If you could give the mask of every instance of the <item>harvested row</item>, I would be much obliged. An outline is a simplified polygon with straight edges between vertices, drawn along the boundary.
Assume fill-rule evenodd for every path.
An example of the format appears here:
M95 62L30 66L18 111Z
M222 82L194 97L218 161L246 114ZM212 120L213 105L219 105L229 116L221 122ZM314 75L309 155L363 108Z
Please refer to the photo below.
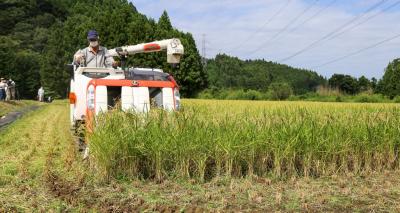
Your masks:
M393 104L354 104L283 102L210 101L196 100L185 100L184 110L174 113L154 110L146 115L142 115L115 110L99 116L94 133L90 137L91 160L97 173L104 179L126 177L150 178L159 181L165 178L194 178L200 181L205 181L217 176L235 176L240 177L250 175L283 177L296 176L316 176L343 173L365 173L387 169L398 169L400 165L399 157L400 137L400 106Z

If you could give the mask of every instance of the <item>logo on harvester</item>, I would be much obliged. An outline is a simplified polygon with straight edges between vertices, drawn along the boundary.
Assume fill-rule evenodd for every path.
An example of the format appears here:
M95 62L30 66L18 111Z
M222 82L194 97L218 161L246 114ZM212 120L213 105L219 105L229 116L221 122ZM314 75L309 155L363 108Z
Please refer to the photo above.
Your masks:
M132 83L133 86L138 86L139 84L139 82L135 80L133 80Z
M144 46L144 50L147 51L152 51L159 50L161 49L160 45L156 44L147 44L145 45Z

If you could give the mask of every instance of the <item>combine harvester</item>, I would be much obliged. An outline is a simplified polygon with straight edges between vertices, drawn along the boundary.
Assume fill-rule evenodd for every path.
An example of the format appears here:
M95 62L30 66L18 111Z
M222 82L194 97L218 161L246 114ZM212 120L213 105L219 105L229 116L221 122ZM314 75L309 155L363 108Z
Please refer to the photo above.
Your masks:
M180 99L179 88L173 77L169 73L164 73L161 69L145 68L126 68L126 60L129 55L162 51L167 50L167 62L173 65L179 64L181 57L185 51L179 39L169 39L155 42L120 47L109 50L109 55L121 59L121 68L100 68L86 67L73 65L73 72L71 81L69 98L70 102L70 117L71 125L76 131L81 125L86 125L87 131L91 132L93 127L93 120L95 116L101 112L105 112L115 106L116 102L120 100L122 109L125 111L133 110L137 112L147 112L153 107L162 108L166 110L179 110L180 104Z

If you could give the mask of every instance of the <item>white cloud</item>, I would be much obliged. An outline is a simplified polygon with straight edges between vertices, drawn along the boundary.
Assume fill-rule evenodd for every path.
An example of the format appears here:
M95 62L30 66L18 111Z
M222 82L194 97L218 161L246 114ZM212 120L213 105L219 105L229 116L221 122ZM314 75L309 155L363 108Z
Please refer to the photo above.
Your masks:
M161 14L163 10L167 10L173 25L178 29L193 33L200 51L201 47L202 33L206 34L207 57L212 57L220 51L243 59L250 58L254 59L259 58L275 61L288 56L305 47L352 19L380 0L371 0L361 1L351 0L343 2L339 1L321 14L289 34L288 32L330 2L326 0L320 0L318 4L306 13L301 20L297 20L290 26L289 30L281 34L277 39L267 42L268 40L311 4L312 0L292 0L288 7L267 26L261 29L259 28L284 4L284 0L222 0L216 1L206 0L200 1L172 0L166 1L131 0L140 12L157 20ZM374 18L364 24L333 39L322 42L314 48L288 61L289 65L304 68L309 68L342 56L371 45L394 35L400 33L400 14L399 5L392 10ZM397 39L362 53L330 65L318 68L316 71L323 75L328 77L334 73L347 73L355 76L382 77L384 69L389 61L400 56L400 39ZM389 0L379 8L384 8L395 2L395 0ZM248 54L259 47L264 46L261 50L250 55ZM378 9L364 17L377 13ZM235 49L239 44L241 48ZM259 29L259 33L253 34Z

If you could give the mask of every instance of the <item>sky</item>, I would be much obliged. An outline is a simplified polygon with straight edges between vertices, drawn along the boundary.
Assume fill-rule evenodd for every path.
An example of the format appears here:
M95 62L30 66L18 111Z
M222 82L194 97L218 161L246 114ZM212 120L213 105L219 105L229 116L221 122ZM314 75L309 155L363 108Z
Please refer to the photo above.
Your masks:
M381 78L388 63L394 59L400 57L400 0L394 0L203 0L199 1L181 0L130 0L135 6L139 12L150 18L158 20L164 10L166 10L174 27L182 31L191 33L195 39L198 49L202 53L203 38L205 42L205 54L207 58L213 58L216 54L223 53L243 59L264 59L300 68L311 69L326 77L330 77L333 73L349 74L356 77L365 76L369 78Z

